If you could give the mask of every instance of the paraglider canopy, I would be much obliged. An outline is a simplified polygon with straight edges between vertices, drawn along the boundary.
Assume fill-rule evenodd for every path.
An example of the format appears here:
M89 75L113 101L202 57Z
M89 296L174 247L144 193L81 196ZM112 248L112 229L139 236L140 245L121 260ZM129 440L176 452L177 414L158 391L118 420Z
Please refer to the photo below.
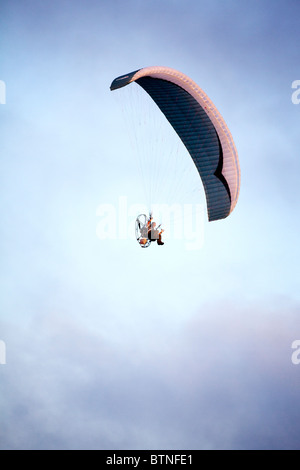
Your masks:
M155 66L140 69L114 79L110 87L112 91L134 82L139 85L149 94L171 124L186 147L195 165L202 180L205 191L209 221L226 218L233 210L238 200L240 186L240 170L237 151L231 134L224 120L212 102L200 87L188 77L182 73L168 67L159 67Z

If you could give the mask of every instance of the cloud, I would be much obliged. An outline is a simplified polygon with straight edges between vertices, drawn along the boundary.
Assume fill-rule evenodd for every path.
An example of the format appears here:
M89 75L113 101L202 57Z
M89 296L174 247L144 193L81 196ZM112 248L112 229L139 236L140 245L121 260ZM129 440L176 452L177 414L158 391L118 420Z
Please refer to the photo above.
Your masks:
M298 448L299 416L298 395L300 383L297 367L291 363L291 350L298 307L294 306L284 312L273 307L267 311L254 304L246 308L226 302L203 306L198 315L182 323L181 328L171 336L166 325L149 332L125 330L123 342L90 329L67 316L52 315L27 330L15 330L13 339L7 340L8 358L6 369L1 368L3 387L2 397L5 401L5 410L2 414L1 449L21 449L62 448L127 449L160 449L165 448L208 449L294 449Z

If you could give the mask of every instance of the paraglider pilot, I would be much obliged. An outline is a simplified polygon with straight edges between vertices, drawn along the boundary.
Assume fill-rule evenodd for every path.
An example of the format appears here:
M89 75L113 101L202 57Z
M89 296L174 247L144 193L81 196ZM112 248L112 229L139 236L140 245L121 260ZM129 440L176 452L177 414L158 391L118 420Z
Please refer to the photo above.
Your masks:
M162 234L164 231L163 229L159 230L156 227L156 223L151 221L153 220L153 218L151 214L150 215L149 219L147 223L148 231L148 239L152 241L157 241L157 244L160 245L164 245L164 242L162 242Z

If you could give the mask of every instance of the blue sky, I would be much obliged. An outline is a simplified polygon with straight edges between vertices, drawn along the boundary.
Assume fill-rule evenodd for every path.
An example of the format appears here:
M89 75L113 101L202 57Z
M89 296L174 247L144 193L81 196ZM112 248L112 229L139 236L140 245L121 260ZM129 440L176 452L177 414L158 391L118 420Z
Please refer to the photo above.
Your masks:
M1 283L0 338L6 345L6 365L0 365L0 449L299 449L300 367L291 362L293 340L300 339L299 243L299 139L300 105L292 104L292 82L299 79L299 3L295 1L121 1L2 1L0 4L1 79L6 85L6 104L0 104L1 206ZM131 237L101 240L97 237L98 207L106 203L118 208L119 198L125 196L131 204L139 203L136 183L139 178L118 104L109 87L114 77L149 65L166 65L186 73L208 94L226 120L234 138L240 158L242 181L240 197L234 212L227 219L213 223L203 222L203 246L197 251L186 250L182 242L142 250Z

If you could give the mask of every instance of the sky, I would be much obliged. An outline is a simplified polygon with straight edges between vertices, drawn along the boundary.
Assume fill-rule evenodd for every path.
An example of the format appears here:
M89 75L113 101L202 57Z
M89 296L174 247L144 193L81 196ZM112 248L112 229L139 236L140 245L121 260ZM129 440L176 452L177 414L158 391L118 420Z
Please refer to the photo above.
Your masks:
M0 8L0 121L1 200L0 409L0 449L104 449L108 450L147 449L299 449L300 417L300 347L299 230L300 171L299 148L300 103L293 82L299 80L299 1L149 0L70 1L2 0ZM150 65L166 65L187 74L206 92L226 120L237 147L241 169L241 189L238 204L228 219L207 223L203 189L198 187L202 216L198 230L201 244L194 250L185 238L175 240L165 235L165 245L141 249L133 237L135 215L142 202L138 188L141 182L118 97L109 87L115 77ZM173 176L166 175L159 185L173 184Z

